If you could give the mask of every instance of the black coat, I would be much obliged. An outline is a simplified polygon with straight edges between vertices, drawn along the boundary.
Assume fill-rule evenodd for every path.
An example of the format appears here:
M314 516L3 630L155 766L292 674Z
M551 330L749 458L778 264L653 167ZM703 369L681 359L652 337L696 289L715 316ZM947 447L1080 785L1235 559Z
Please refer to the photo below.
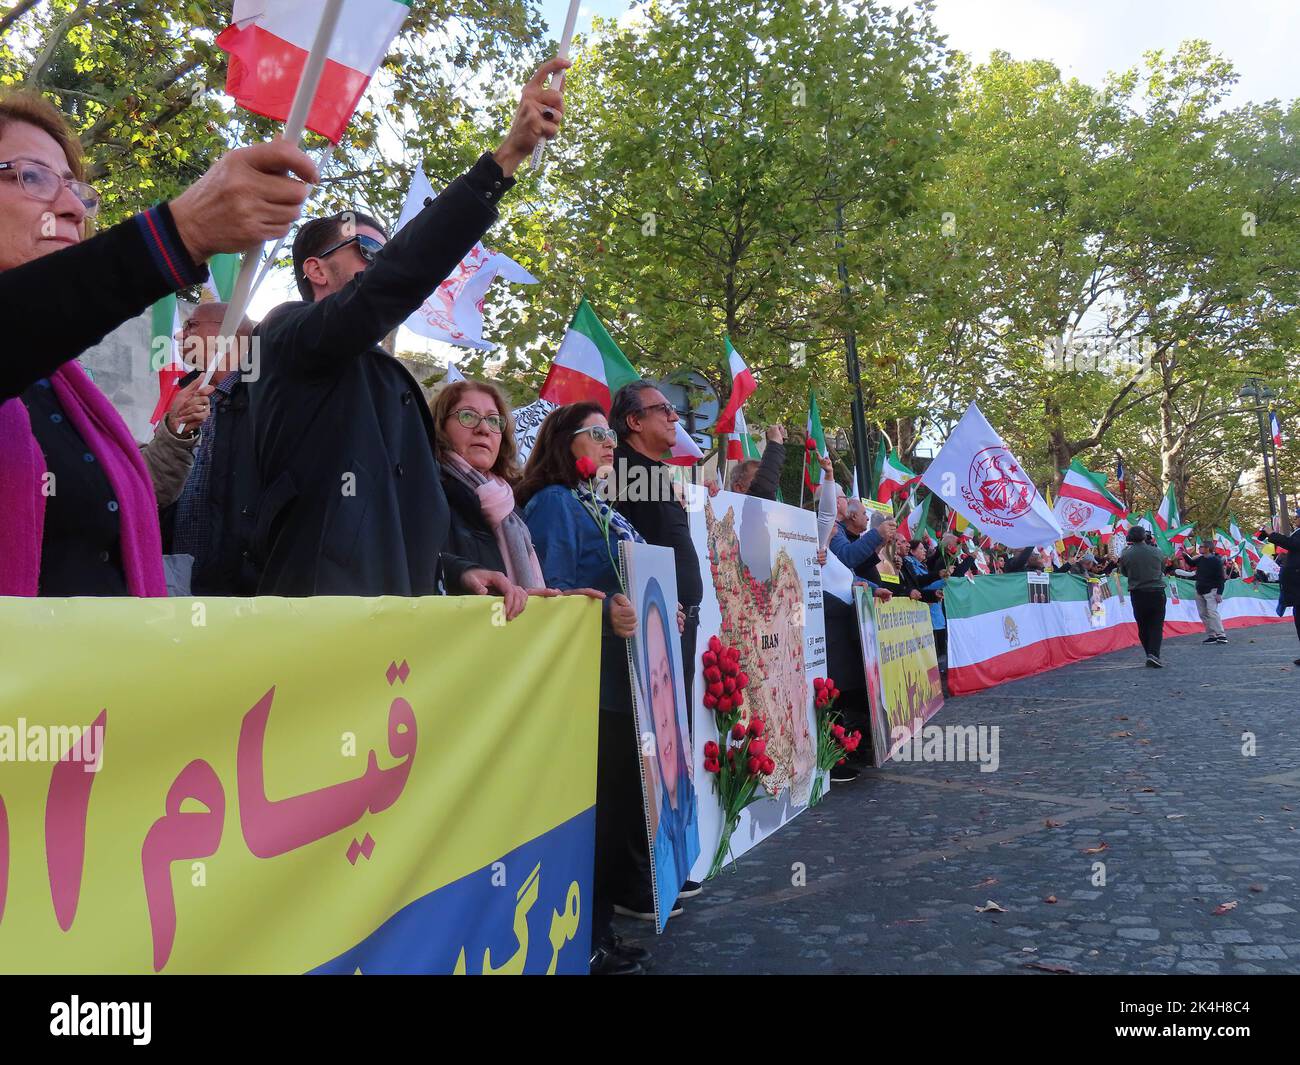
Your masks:
M450 523L446 549L452 554L470 562L475 566L505 573L506 569L494 531L484 518L477 494L443 467L441 473L441 482L450 510Z
M614 505L648 543L672 548L675 556L675 566L679 601L686 607L698 605L703 597L703 586L698 555L690 535L689 518L685 506L672 495L668 483L668 470L664 463L645 457L625 443L620 443L615 452L615 468L620 488L636 483L623 471L639 465L649 471L649 477L640 484L654 481L653 499L632 501L619 498Z
M258 593L284 595L421 595L460 591L460 577L469 564L448 551L450 513L434 452L434 425L420 387L405 367L378 344L410 315L468 253L496 219L495 200L511 183L488 154L468 174L458 178L392 239L371 266L340 291L316 303L289 303L276 308L258 327L263 375L251 394L255 447L261 487L253 549L264 562Z
M21 395L28 388L103 339L109 333L173 291L208 278L206 267L194 265L184 251L165 203L79 243L0 273L0 304L5 316L5 354L0 360L0 402Z
M1300 532L1289 535L1274 532L1267 536L1268 542L1285 549L1287 553L1281 565L1278 580L1286 602L1297 607L1300 612Z
M196 596L252 596L258 593L259 569L253 551L253 539L259 480L253 450L252 424L249 415L249 384L240 378L228 394L214 393L217 428L209 472L207 513L211 531L209 553L205 559L196 559L191 581L191 593ZM171 553L175 527L176 507L173 503L160 514L164 553Z

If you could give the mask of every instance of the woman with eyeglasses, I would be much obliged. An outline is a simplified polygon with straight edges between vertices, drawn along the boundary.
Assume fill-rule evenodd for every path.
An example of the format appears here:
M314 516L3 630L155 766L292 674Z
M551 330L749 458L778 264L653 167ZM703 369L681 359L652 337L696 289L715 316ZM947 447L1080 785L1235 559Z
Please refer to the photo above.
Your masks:
M443 388L433 403L436 454L441 470L440 478L451 511L447 550L484 568L507 574L512 583L532 592L546 586L527 525L517 510L513 488L520 478L512 419L506 397L495 384L473 381L457 381Z
M206 279L205 259L283 235L297 216L309 188L288 174L319 180L314 164L291 144L265 144L229 153L171 204L161 204L84 241L84 230L99 208L99 194L86 182L79 143L57 110L40 97L18 94L0 98L0 312L4 313L6 353L0 360L0 595L37 596L166 595L155 492L146 464L122 418L75 362L78 355L167 294Z
M561 589L589 586L604 592L599 698L595 866L593 889L593 974L622 975L640 973L648 952L623 943L612 929L615 900L643 893L649 858L640 782L639 747L630 685L627 640L636 630L636 610L622 591L617 565L620 541L645 542L634 527L591 487L612 469L617 438L599 404L586 402L556 408L543 422L515 494L529 526L548 586ZM684 616L678 611L677 624L680 632Z

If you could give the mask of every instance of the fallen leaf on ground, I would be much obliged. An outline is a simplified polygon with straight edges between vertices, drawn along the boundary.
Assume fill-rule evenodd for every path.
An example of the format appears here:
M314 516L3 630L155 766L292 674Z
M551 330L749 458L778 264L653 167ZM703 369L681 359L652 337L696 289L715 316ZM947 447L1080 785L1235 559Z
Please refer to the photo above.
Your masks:
M1151 787L1144 787L1138 790L1142 793L1155 793L1156 789Z
M1048 904L1056 904L1058 900L1055 895L1048 895L1043 901Z
M1046 828L1054 828L1061 827L1062 823L1049 818L1044 822Z
M1213 911L1213 915L1223 915L1237 908L1238 902L1235 900L1219 904Z
M1125 738L1132 737L1133 734L1129 731L1119 731L1111 734L1111 738Z
M1075 975L1074 971L1067 966L1043 961L1034 961L1025 963L1023 967L1058 974L1062 974Z
M1248 890L1254 893L1260 893L1265 890L1263 886L1256 884L1250 885Z
M983 913L989 912L1004 913L1008 912L1004 908L992 900L987 900L985 906L981 907L975 907L976 911Z
M1081 853L1088 854L1093 854L1100 853L1108 849L1108 845L1105 841L1101 841L1097 847L1085 849Z

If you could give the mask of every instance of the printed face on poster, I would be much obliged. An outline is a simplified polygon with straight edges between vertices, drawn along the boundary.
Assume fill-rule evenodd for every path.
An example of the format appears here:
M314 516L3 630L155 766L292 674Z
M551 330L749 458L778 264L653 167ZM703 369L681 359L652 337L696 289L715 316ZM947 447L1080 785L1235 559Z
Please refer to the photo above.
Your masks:
M620 548L627 592L637 614L637 630L628 642L631 684L640 746L641 773L648 840L652 857L652 880L658 932L663 932L670 910L700 853L697 800L693 777L693 760L689 747L688 708L684 686L680 639L676 624L677 595L674 554L670 548L621 541Z

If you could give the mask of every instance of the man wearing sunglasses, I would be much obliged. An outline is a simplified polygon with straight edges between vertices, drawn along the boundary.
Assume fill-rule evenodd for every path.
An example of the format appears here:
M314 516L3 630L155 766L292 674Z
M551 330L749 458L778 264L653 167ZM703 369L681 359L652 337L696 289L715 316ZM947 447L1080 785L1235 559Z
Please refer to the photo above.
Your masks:
M556 136L564 106L560 92L543 87L550 76L571 64L554 58L539 68L526 87L506 139L434 199L390 241L378 220L354 211L314 220L300 228L293 245L294 270L302 300L273 309L259 327L262 379L249 390L259 482L253 550L262 567L259 595L424 595L444 592L504 595L508 619L522 610L527 596L503 574L480 568L448 552L449 510L433 449L434 424L419 384L380 344L433 292L496 221L498 200L513 184L513 173L541 139Z

